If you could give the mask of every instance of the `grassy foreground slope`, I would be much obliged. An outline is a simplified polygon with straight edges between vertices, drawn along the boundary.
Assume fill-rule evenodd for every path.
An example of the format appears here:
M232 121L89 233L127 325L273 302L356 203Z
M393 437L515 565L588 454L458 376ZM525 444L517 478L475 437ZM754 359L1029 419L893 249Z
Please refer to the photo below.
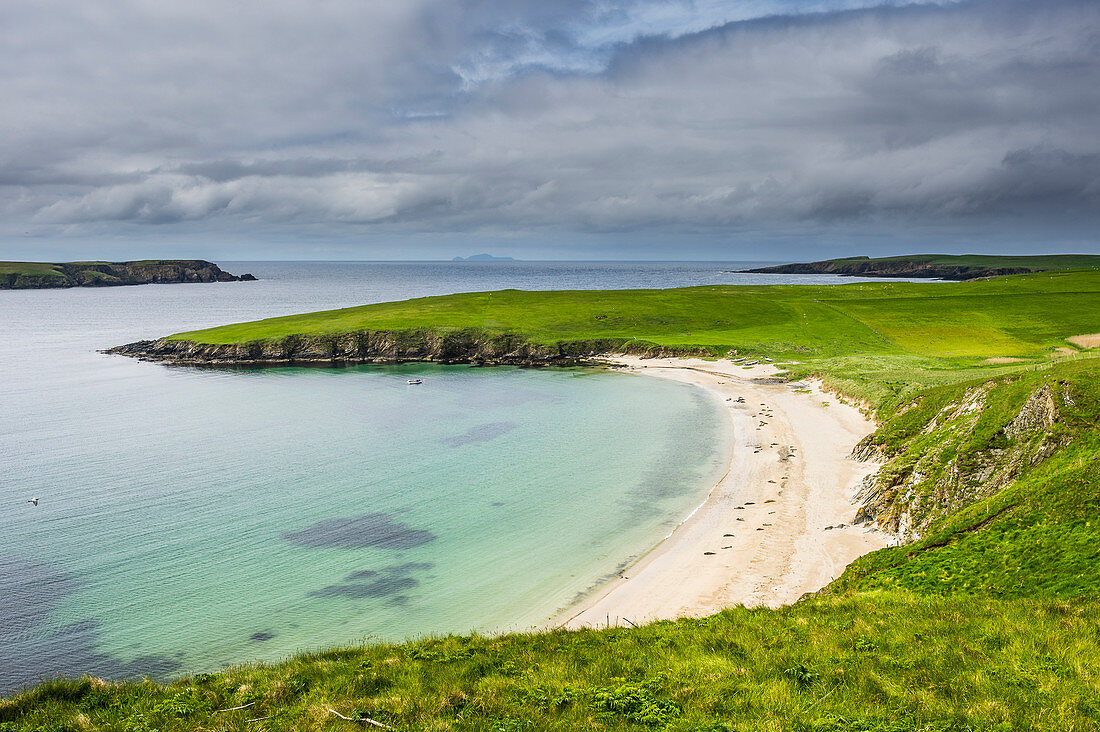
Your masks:
M671 731L940 732L971 730L1094 730L1100 722L1100 647L1096 635L1100 609L1094 601L1071 604L1054 600L1001 600L978 597L929 597L886 591L841 598L814 599L775 611L734 608L705 619L657 622L640 628L483 637L455 637L346 649L301 656L274 666L242 666L169 684L108 685L95 680L48 682L0 706L4 730L334 730L377 729L372 725L342 720L328 710L353 718L368 718L400 730L667 730Z
M0 704L0 730L307 730L378 729L361 718L404 730L587 730L919 732L1100 729L1100 429L1100 359L1037 361L1070 334L1100 332L1094 275L1074 273L959 285L906 286L882 308L924 317L929 328L944 327L943 343L967 338L966 323L1004 333L1027 365L982 366L983 353L950 356L938 341L904 348L895 340L905 331L868 304L884 286L821 289L843 295L808 304L845 344L789 342L805 349L802 367L859 386L852 373L870 374L867 382L890 387L876 403L882 426L860 449L886 462L865 496L869 512L915 535L913 543L865 556L824 592L781 610L732 608L706 619L657 622L640 628L438 638L304 654L279 664L241 666L166 683L109 684L95 679L50 681ZM722 287L668 292L674 324L661 332L656 308L647 312L653 338L673 337L683 321L721 319L718 303L691 308L692 296ZM560 326L551 321L499 321L480 327L521 327L564 332L592 327L580 309L569 310ZM380 315L424 326L414 307L403 303L369 309L365 327L377 327ZM536 302L539 297L592 301L599 293L504 293L526 299L531 317L550 318ZM435 299L456 327L470 327L471 307L456 309L457 298ZM751 293L767 302L808 303L800 288L780 288L780 293ZM610 293L596 314L635 295ZM913 302L921 292L937 292L938 303ZM743 338L742 328L719 330ZM977 294L1004 301L983 304ZM857 354L843 350L871 343Z

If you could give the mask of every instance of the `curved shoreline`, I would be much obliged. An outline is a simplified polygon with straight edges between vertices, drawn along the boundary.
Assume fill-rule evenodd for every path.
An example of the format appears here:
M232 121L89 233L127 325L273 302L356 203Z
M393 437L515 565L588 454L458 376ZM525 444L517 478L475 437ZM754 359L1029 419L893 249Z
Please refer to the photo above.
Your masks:
M825 587L859 556L894 543L894 537L854 523L858 507L855 499L863 480L880 466L849 457L859 440L876 429L870 419L814 382L794 384L773 377L780 371L771 364L745 366L726 359L704 360L638 341L636 355L613 351L625 343L602 341L559 342L555 347L537 346L520 337L460 331L441 333L426 331L366 331L341 336L292 338L214 347L188 341L141 341L106 352L170 363L230 367L298 364L427 361L489 365L604 365L699 386L726 404L734 441L726 471L705 497L675 528L614 576L600 581L551 617L546 625L570 629L714 614L732 605L775 608Z
M859 556L894 543L893 536L853 524L859 505L854 501L864 478L878 470L878 464L851 459L852 448L876 426L856 408L821 390L819 382L790 383L774 377L779 370L770 364L747 367L726 359L692 358L655 345L636 343L635 356L610 351L625 344L598 340L538 347L522 338L501 334L491 337L466 331L442 334L431 332L365 332L339 336L290 338L280 342L212 346L182 341L144 341L107 350L112 353L183 365L216 366L272 366L430 361L484 365L557 366L600 365L683 382L708 390L728 408L734 443L725 473L703 500L669 533L614 576L597 582L543 625L570 628L631 624L678 617L711 615L733 605L778 607L826 586Z
M851 450L875 425L854 407L842 403L812 382L791 384L770 379L778 370L770 365L744 367L727 360L657 359L617 356L605 362L634 372L689 383L710 391L726 404L735 440L726 472L705 498L669 535L648 550L616 577L599 585L554 618L550 625L569 629L643 623L660 619L707 616L734 605L775 607L791 603L833 581L856 557L891 544L888 534L852 524L858 507L854 500L863 479L877 470L879 464L851 459Z

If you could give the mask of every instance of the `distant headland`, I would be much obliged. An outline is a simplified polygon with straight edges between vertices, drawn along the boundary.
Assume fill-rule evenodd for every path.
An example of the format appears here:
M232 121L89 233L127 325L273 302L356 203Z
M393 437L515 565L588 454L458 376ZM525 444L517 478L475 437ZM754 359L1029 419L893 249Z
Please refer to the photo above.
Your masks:
M930 278L950 280L967 280L987 277L1064 270L1100 268L1100 255L1061 255L1019 256L925 254L917 255L871 258L864 256L833 259L807 263L797 263L742 270L748 273L803 274L826 274L879 277Z
M221 270L216 264L203 260L143 260L124 262L79 262L57 263L23 262L0 262L0 289L31 289L114 286L162 283L191 283L249 281L257 280L252 274L234 275Z
M455 262L476 262L499 261L518 261L511 257L499 257L484 253L465 257L457 256L451 260Z

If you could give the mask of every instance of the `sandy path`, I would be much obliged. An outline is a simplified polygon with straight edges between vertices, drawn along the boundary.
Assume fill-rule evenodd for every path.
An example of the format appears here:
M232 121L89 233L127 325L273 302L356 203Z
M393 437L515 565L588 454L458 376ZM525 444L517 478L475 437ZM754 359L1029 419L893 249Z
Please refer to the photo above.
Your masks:
M611 361L640 373L691 383L713 392L726 404L733 427L734 443L728 472L711 492L705 503L667 538L632 566L559 617L555 624L571 628L689 616L708 616L730 605L775 606L790 603L839 576L845 566L860 555L889 544L889 535L850 524L857 510L853 500L862 478L878 468L878 464L858 462L847 457L857 441L875 428L855 407L844 405L812 383L767 383L777 369L765 364L748 369L728 361L706 361L699 359L643 359L623 356Z

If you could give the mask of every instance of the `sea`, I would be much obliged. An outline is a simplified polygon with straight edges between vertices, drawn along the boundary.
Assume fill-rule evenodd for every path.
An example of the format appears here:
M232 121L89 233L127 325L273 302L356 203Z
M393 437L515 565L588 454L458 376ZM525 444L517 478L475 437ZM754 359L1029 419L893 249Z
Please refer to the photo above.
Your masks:
M310 311L463 291L650 288L718 284L840 283L853 278L737 274L748 263L318 262L218 262L227 272L255 274L257 282L157 285L0 292L0 695L61 675L164 679L338 646L452 633L497 633L541 627L659 541L700 502L728 464L729 428L718 403L695 387L647 377L585 368L518 369L431 365L217 369L169 366L100 353L111 346L203 327Z

